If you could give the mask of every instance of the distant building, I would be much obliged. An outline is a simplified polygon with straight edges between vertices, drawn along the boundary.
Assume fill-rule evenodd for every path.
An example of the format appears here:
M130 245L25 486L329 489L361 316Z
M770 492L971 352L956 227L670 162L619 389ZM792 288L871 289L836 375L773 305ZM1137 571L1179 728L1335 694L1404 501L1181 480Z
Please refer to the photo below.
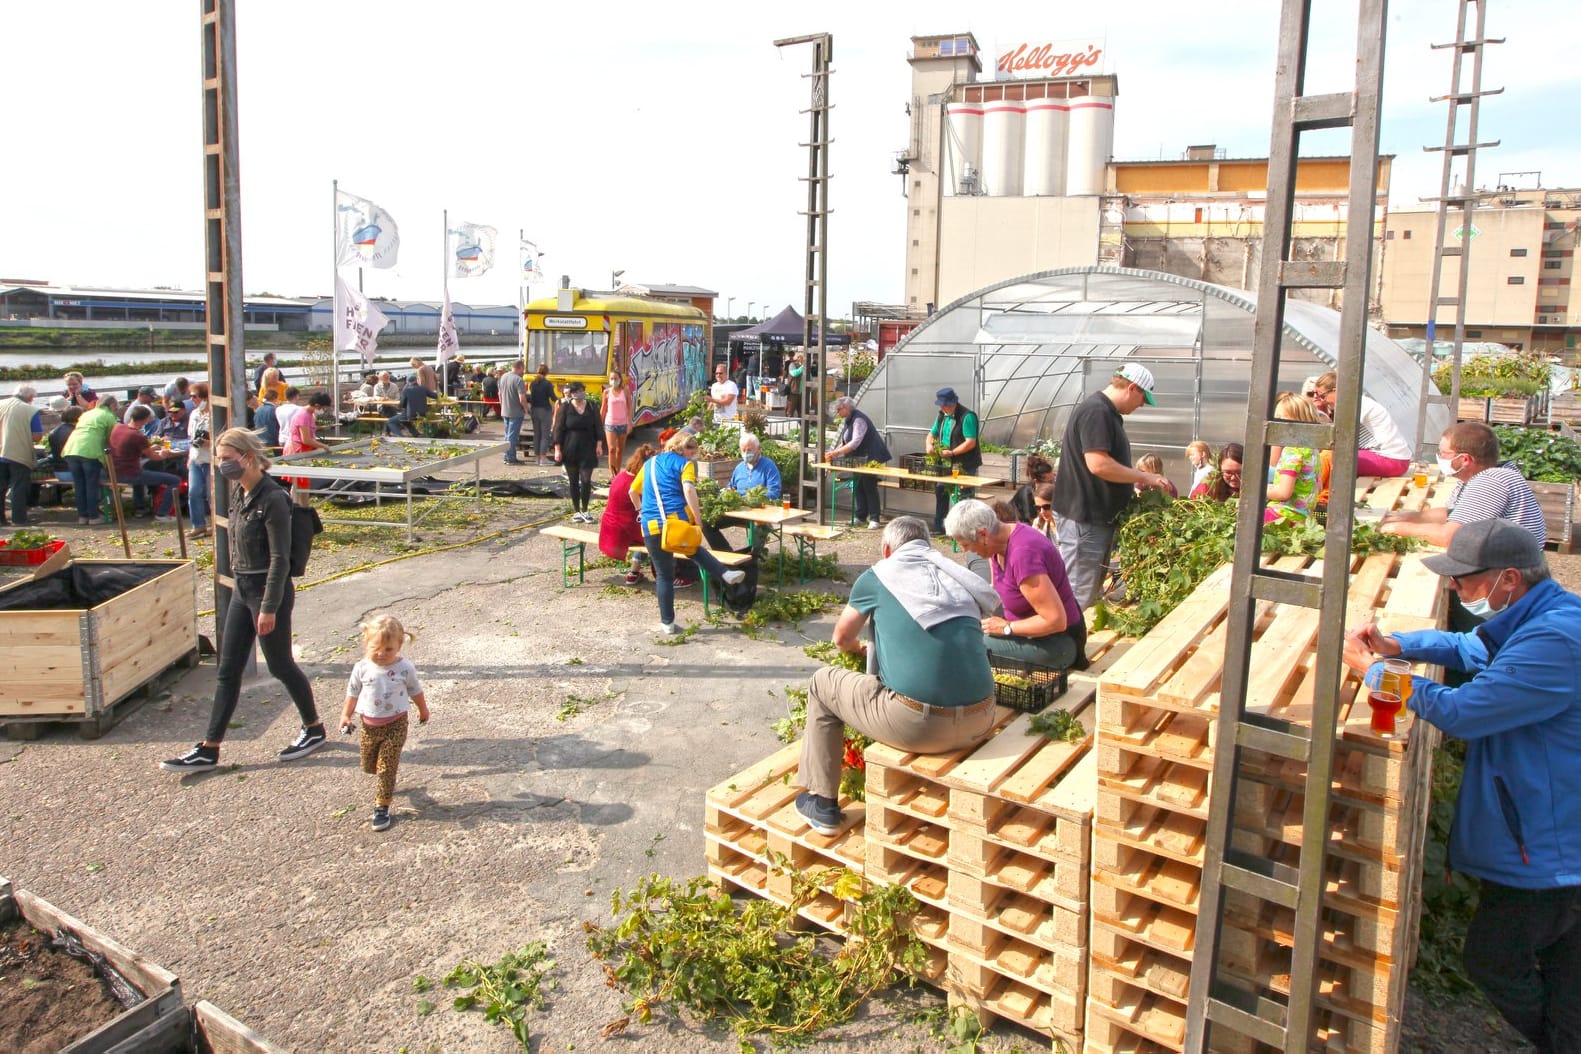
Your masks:
M1237 288L1256 287L1267 182L1266 158L1228 158L1214 146L1191 146L1179 160L1116 162L1111 159L1118 79L1102 71L1103 53L1097 46L1058 48L1034 41L1002 49L987 80L974 35L913 36L909 144L895 156L907 198L905 311L922 316L967 294L1008 278L1057 268L1101 264L1150 269ZM1329 260L1342 257L1348 216L1349 159L1311 157L1298 162L1292 257ZM1378 194L1373 212L1375 254L1381 238L1392 158L1380 158ZM1303 298L1338 306L1337 292L1303 291Z
M1464 248L1470 265L1466 313L1466 340L1496 342L1514 348L1552 352L1577 348L1581 330L1581 300L1572 281L1581 215L1581 189L1502 188L1478 193L1470 233L1460 230L1459 209L1453 210L1445 245ZM1390 211L1385 227L1382 259L1383 285L1382 308L1389 335L1399 338L1425 336L1437 217L1435 205ZM1443 260L1440 297L1456 296L1460 260L1452 255ZM1440 309L1436 340L1452 339L1451 307Z
M0 324L23 324L46 328L121 328L202 329L206 324L206 301L203 292L172 289L131 289L54 285L46 282L0 279ZM305 332L310 300L284 297L256 296L244 298L244 325L249 329Z
M443 304L437 301L392 300L369 298L390 321L383 333L437 334ZM452 312L459 334L516 334L520 327L520 310L514 305L472 306L452 300ZM308 301L308 329L313 332L323 332L329 330L333 314L332 298L319 298Z
M702 311L711 320L714 316L714 304L719 292L696 286L625 283L613 292L625 295L640 296L695 307Z

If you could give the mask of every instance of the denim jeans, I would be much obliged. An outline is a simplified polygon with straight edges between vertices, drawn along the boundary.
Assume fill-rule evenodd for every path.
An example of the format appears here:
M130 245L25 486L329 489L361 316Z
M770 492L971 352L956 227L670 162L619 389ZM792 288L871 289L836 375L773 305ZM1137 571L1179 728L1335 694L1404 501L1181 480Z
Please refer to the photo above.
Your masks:
M411 437L418 438L419 434L412 420L404 412L387 419L384 430L386 435L393 436L399 436L403 427Z
M675 622L674 605L674 586L676 555L663 549L660 537L645 532L644 541L654 568L655 590L662 623L669 624ZM691 558L706 573L722 576L727 570L707 548L699 548Z
M256 619L262 602L267 573L248 573L235 575L236 586L227 609L218 664L217 684L209 723L204 741L215 745L222 742L239 700L242 674L256 642L261 646L269 673L283 684L296 706L303 726L311 726L319 721L309 680L292 655L292 613L294 606L294 584L287 583L272 632L260 638L257 633Z
M189 490L188 495L190 519L194 530L207 529L210 509L211 479L211 464L207 463L200 464L192 460L189 464Z
M541 458L546 457L552 446L552 435L554 411L553 407L531 407L531 417L533 424L533 438L536 457Z
M181 480L178 476L168 473L144 469L136 474L122 477L118 475L118 483L134 486L134 495L139 488L158 488L162 486L166 488L164 499L156 504L155 515L169 515L177 497Z
M512 417L508 416L503 419L505 440L507 447L503 457L508 462L517 460L521 432L524 421L523 416Z
M27 523L27 511L30 494L31 469L26 465L19 462L0 459L0 479L4 479L5 489L9 496L11 522L16 525L23 525Z
M78 519L92 519L100 517L100 482L103 466L99 459L76 456L66 456L66 461L73 481Z

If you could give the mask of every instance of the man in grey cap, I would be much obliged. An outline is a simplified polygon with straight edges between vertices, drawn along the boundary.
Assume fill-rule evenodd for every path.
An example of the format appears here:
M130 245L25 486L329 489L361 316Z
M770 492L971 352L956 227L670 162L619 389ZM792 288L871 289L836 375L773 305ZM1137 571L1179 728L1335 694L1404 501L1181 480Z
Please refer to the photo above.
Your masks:
M1099 598L1115 536L1117 518L1135 495L1135 485L1165 489L1169 481L1164 476L1132 469L1131 450L1123 419L1143 405L1156 405L1153 393L1155 382L1152 372L1139 363L1125 363L1115 371L1108 386L1085 399L1072 410L1066 424L1051 506L1059 518L1058 545L1077 604L1085 610Z
M1481 880L1479 904L1466 934L1465 969L1504 1017L1541 1051L1581 1051L1581 847L1581 599L1553 582L1543 551L1531 532L1503 518L1467 522L1455 533L1446 552L1422 559L1423 565L1446 578L1467 609L1488 619L1469 634L1431 630L1385 635L1371 622L1346 635L1345 663L1376 688L1382 668L1374 656L1398 657L1470 673L1470 679L1453 688L1413 676L1407 706L1421 719L1466 742L1466 760L1449 843L1449 866Z
M142 429L146 436L152 437L163 407L158 401L158 397L154 388L150 386L142 386L137 391L133 399L128 404L122 416L122 423L131 424L132 410L139 405L148 407L153 415Z

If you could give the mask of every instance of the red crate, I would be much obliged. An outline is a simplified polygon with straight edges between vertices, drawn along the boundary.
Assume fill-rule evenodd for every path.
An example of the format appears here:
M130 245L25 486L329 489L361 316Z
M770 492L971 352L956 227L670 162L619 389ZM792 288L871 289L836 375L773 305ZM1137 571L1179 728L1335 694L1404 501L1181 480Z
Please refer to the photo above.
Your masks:
M63 547L65 542L58 539L51 540L42 548L10 550L7 540L0 539L0 566L35 566L43 563Z

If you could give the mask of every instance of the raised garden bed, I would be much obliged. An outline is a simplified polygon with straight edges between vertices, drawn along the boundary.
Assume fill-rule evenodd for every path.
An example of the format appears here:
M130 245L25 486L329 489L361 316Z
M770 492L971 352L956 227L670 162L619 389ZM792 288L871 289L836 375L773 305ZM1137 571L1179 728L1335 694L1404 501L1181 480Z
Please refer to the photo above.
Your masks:
M192 561L78 561L42 578L22 580L0 590L0 651L15 665L0 683L0 722L9 734L26 734L17 726L46 721L77 722L84 737L93 738L107 730L118 716L117 706L175 664L194 665L197 659L196 572Z
M186 1050L190 1041L190 1018L183 1004L178 977L34 895L13 888L0 877L0 1049L27 1054L59 1051L63 1054L157 1054ZM90 957L86 962L50 946L56 935L66 935ZM125 997L118 1000L110 994L119 987Z

